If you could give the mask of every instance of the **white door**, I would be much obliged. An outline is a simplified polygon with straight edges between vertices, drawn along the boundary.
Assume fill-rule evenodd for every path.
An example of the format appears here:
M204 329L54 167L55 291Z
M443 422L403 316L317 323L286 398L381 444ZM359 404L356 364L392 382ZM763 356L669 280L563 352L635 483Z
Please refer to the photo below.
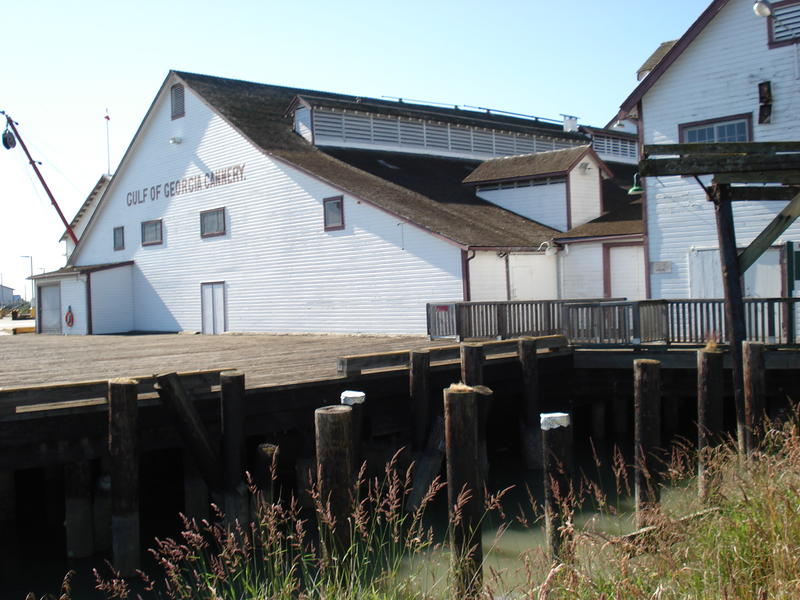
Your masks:
M201 286L202 334L219 334L226 331L226 319L225 286L224 282L202 283Z
M62 327L60 293L60 284L39 286L37 293L39 300L39 312L38 316L40 325L39 328L40 333L53 333L58 334L62 333Z
M608 246L610 297L615 298L625 298L629 301L637 301L646 299L646 288L643 246L639 245L631 245L629 246Z
M556 256L547 256L543 254L509 254L510 300L550 300L557 299L557 281L558 281Z
M780 257L780 250L776 248L768 248L759 258L744 274L744 282L743 293L745 297L773 298L782 296L783 281ZM724 293L722 282L720 257L717 249L691 250L689 257L690 287L691 298L724 298Z

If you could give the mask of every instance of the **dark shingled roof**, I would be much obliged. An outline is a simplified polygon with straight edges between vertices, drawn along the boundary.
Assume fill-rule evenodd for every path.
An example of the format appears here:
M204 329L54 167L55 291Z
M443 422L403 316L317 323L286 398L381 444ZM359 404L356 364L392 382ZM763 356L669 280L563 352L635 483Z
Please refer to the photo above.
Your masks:
M413 156L370 151L353 151L316 148L292 130L292 121L285 111L296 96L322 97L356 103L357 98L181 72L174 73L241 133L266 153L284 161L336 187L463 246L488 247L533 247L550 238L556 231L488 203L461 189L460 182L474 163L428 156ZM389 163L402 162L401 171L384 167L376 161L383 158ZM464 113L447 108L450 113Z
M521 179L554 174L566 173L590 148L587 144L577 147L533 154L514 156L492 159L485 161L462 181L473 184Z
M641 235L644 231L641 196L630 196L626 193L632 185L633 174L637 171L638 166L622 163L610 163L610 167L614 173L614 177L603 181L603 196L604 214L593 220L558 235L553 239L557 241L586 238L627 235Z

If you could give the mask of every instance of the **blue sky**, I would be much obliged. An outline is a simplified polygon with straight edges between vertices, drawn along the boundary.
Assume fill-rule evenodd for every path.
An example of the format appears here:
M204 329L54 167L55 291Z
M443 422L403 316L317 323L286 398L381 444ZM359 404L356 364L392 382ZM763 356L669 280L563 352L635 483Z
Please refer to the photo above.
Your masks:
M580 116L580 123L603 126L636 84L635 71L661 41L678 38L707 6L706 0L545 0L479 2L471 0L407 0L403 3L355 0L290 2L244 1L228 5L203 1L69 2L46 0L35 2L13 0L4 6L2 34L4 57L0 80L0 110L6 110L15 120L69 220L107 166L105 110L110 113L110 162L113 171L170 68L262 82L374 97L387 96L486 107L558 119L561 112ZM5 284L30 295L29 262L20 255L33 255L35 273L60 267L64 262L60 222L19 149L0 150L0 273Z

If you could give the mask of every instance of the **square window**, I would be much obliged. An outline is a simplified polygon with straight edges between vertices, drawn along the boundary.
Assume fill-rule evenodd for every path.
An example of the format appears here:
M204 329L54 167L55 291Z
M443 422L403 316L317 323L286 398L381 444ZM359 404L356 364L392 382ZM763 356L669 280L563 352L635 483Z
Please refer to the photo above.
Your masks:
M113 229L113 249L116 251L124 249L124 227L120 226Z
M325 231L332 231L344 229L343 198L341 195L336 197L326 198L323 201L324 217L324 227Z
M154 220L150 221L142 222L141 229L142 245L154 245L162 243L162 220Z
M184 86L180 84L176 84L171 87L171 116L173 120L185 116L184 95Z
M224 235L226 231L225 222L225 209L221 208L200 212L200 219L201 237L208 237Z

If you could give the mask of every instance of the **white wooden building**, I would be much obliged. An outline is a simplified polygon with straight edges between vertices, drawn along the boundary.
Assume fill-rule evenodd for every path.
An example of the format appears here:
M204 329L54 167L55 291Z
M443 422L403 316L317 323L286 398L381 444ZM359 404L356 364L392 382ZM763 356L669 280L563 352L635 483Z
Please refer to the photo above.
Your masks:
M642 81L622 105L620 116L638 119L642 144L738 141L787 141L800 139L800 0L772 2L773 16L765 19L754 14L752 0L714 0L679 40L663 44L642 69ZM723 297L714 213L700 185L691 177L662 177L645 179L646 247L651 298ZM744 274L744 292L747 297L775 297L787 294L796 275L786 272L786 242L800 240L800 226L796 222L760 260ZM782 208L782 202L734 202L734 215L737 245L745 248Z
M425 303L469 299L506 272L504 263L486 271L475 258L482 252L512 256L522 265L545 255L554 235L564 232L476 196L462 181L486 158L583 146L589 138L579 131L565 131L561 124L492 113L344 96L170 71L111 181L100 181L75 222L81 239L62 270L37 276L41 332L77 334L140 331L204 331L425 333Z

